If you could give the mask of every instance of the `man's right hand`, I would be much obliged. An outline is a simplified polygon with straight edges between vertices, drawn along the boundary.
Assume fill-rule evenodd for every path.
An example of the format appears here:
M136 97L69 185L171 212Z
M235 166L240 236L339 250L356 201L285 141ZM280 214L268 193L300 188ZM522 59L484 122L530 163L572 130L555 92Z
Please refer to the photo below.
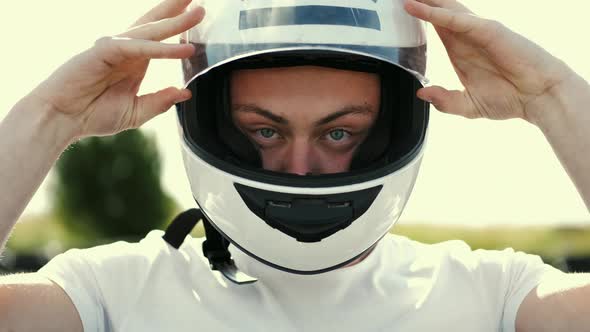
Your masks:
M195 49L190 45L170 45L159 42L189 29L202 20L204 13L203 9L197 8L185 12L190 0L165 0L137 21L133 28L117 36L99 39L93 47L71 59L18 103L0 123L0 213L0 253L16 221L56 159L67 145L76 139L88 136L114 134L126 129L137 127L181 101L191 98L190 91L168 88L152 94L136 96L147 69L150 58L183 58L191 56ZM82 321L71 299L58 285L37 273L0 277L0 331L83 331Z
M194 47L189 44L165 44L160 41L186 31L198 23L204 18L204 10L200 7L185 11L191 0L166 0L143 16L127 31L116 36L99 38L91 48L76 56L63 65L46 80L33 90L27 98L46 105L48 110L68 119L62 123L69 123L76 128L66 128L74 135L73 139L91 136L102 136L115 134L127 129L136 128L157 115L166 111L176 103L189 99L191 95L189 90L170 87L151 94L136 96L145 75L150 59L160 58L175 59L186 58L194 54Z

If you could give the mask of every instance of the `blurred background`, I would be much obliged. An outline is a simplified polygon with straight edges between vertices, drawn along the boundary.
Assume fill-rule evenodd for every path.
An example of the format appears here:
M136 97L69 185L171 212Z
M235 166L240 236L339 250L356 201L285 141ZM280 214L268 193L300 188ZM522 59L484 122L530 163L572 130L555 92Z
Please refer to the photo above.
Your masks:
M421 171L412 196L401 218L392 231L425 242L431 243L460 238L475 248L500 249L509 247L539 255L547 262L567 271L590 271L590 219L587 209L541 133L536 127L520 120L498 121L461 119L434 111L431 117L429 140ZM137 241L153 228L163 229L175 214L194 205L183 167L173 111L156 118L138 131L130 131L114 137L82 140L66 151L36 194L19 221L0 260L0 273L36 270L55 255L73 247L83 248L120 240ZM0 69L5 81L0 96L0 119L4 117L15 103L72 56L88 48L101 36L118 34L159 1L153 0L129 0L77 1L56 0L29 2L0 2L0 36L3 42ZM537 43L567 63L585 78L590 81L590 48L578 40L590 27L586 16L590 5L582 1L543 2L530 0L502 1L464 0L465 4L478 15L495 19ZM451 89L460 88L460 83L434 30L428 26L428 76L432 83ZM171 85L181 86L180 62L171 60L152 61L140 93L149 93ZM193 234L199 237L203 230L198 227Z

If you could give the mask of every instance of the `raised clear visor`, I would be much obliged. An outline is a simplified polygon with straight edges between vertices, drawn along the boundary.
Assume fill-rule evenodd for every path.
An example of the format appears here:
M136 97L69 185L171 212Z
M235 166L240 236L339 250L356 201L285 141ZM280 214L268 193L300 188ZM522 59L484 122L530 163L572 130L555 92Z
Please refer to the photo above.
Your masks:
M424 24L406 13L403 7L403 0L263 0L195 0L191 6L201 5L206 9L205 19L198 25L182 35L182 42L195 44L197 51L193 57L184 61L183 66L185 84L209 68L224 63L260 53L306 48L335 51L352 52L386 61L399 66L413 73L421 81L425 83L426 38Z
M248 56L257 55L264 55L264 53L273 53L281 51L294 51L298 49L310 49L334 51L340 51L349 53L353 52L363 56L368 56L395 64L413 73L423 84L427 84L427 79L423 75L426 65L426 45L404 48L355 45L281 44L256 44L252 45L238 44L197 44L193 43L196 49L195 54L190 58L182 60L184 81L188 84L194 77L210 68Z

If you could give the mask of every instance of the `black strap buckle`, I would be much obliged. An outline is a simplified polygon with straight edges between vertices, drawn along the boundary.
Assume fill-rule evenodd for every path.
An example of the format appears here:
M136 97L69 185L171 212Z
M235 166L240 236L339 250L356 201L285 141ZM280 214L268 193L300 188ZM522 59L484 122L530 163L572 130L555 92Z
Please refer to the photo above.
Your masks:
M204 256L208 259L211 269L219 271L229 280L237 284L246 284L255 282L257 279L249 276L237 269L228 249L230 242L221 235L209 222L200 209L190 209L178 215L167 228L163 238L166 242L176 249L180 247L186 237L201 219L205 229L206 240L203 243L202 248Z

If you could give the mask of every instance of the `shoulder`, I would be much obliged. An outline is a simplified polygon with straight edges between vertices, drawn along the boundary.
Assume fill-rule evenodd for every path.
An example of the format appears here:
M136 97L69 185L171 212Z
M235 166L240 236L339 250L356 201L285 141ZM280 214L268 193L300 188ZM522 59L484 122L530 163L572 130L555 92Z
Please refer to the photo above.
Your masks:
M127 280L138 282L137 277L146 274L158 262L160 257L172 255L171 250L161 238L162 232L156 230L151 232L143 239L136 243L121 241L83 249L74 248L56 256L38 272L60 283L83 283L100 289L106 283L123 283Z
M45 266L38 273L60 286L72 300L81 316L84 326L97 326L106 320L116 325L124 320L126 315L134 306L136 302L146 291L165 284L176 285L184 284L189 270L202 277L208 275L199 271L208 271L208 266L202 256L200 248L200 240L187 237L184 244L177 250L169 245L162 239L163 231L157 230L151 232L143 239L136 243L120 241L86 249L72 249L55 257Z
M518 272L523 269L545 269L546 265L539 256L516 251L512 248L507 248L500 250L472 249L466 242L459 240L451 240L433 244L428 244L419 242L406 237L392 234L385 239L390 242L391 249L403 254L404 259L415 263L422 262L427 262L432 265L443 266L457 270L456 272L463 271L471 273L480 271L487 273L494 271L498 273Z
M404 236L393 234L389 234L383 239L390 250L396 251L398 255L405 257L405 259L414 260L426 257L430 259L437 258L437 259L452 258L454 257L460 259L465 258L473 252L468 244L460 240L452 240L431 244L420 242Z
M200 254L200 250L195 250L201 240L188 237L183 245L178 250L170 246L162 239L163 231L159 230L153 230L138 242L133 242L119 241L84 249L71 249L55 257L52 261L60 261L67 260L73 263L83 263L89 267L96 266L104 269L110 266L124 265L127 270L134 268L138 268L150 266L165 261L161 258L167 257L171 257L177 262L189 260L191 256Z
M163 231L159 230L154 230L143 239L135 243L120 241L85 249L71 249L55 257L38 272L61 285L80 286L105 294L110 293L115 296L121 291L128 294L134 291L139 294L154 275L160 276L165 275L172 281L183 273L190 270L200 275L204 275L200 270L207 272L209 267L200 249L201 239L194 239L188 236L183 244L178 250L170 246L162 239Z

